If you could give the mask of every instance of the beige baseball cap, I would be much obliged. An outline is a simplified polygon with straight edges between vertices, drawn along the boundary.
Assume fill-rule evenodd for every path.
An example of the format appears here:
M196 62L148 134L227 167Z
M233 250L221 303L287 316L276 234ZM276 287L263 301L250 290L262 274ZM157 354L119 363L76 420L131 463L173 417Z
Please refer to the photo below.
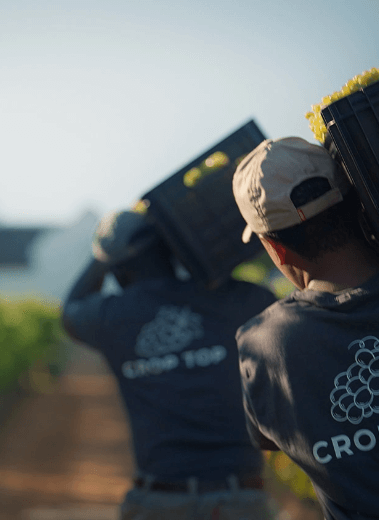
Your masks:
M235 199L241 213L247 224L242 236L243 243L249 242L251 237L252 233L261 234L294 226L314 216L341 201L351 185L345 173L322 146L311 144L299 137L287 137L274 140L270 139L265 140L246 156L237 168L233 178L233 191ZM315 177L325 177L329 182L331 189L320 197L300 207L296 208L290 197L292 189L304 181Z

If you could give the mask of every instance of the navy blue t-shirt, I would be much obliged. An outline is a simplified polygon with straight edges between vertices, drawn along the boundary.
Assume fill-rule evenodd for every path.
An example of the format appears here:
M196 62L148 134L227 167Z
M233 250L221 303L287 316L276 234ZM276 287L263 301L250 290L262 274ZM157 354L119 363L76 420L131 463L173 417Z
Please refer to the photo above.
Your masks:
M264 435L294 460L311 477L327 520L370 520L379 517L379 275L359 287L332 293L310 290L296 291L288 297L275 303L258 316L254 317L238 330L237 337L246 413L251 437L259 442L260 435Z
M127 407L134 443L137 464L140 471L169 481L195 476L201 479L214 480L223 478L232 473L245 474L260 473L262 466L262 456L259 450L253 448L247 432L242 403L242 396L235 333L240 325L275 301L274 297L267 289L248 283L231 280L221 288L211 291L199 288L193 281L182 282L172 277L139 282L126 287L120 295L104 296L97 294L69 304L66 310L74 330L81 341L101 350L107 359L118 381L121 393Z

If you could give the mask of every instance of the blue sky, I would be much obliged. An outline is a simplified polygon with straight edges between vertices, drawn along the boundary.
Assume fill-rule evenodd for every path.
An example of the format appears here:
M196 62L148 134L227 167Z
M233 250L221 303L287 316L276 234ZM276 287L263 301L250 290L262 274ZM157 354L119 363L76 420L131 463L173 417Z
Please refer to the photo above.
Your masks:
M303 115L325 95L340 89L347 80L367 69L379 66L379 0L262 1L248 0L180 0L94 0L36 1L0 0L0 60L2 75L0 86L0 169L0 223L7 225L64 224L72 222L88 209L101 214L113 209L127 208L144 193L251 118L255 119L268 138L297 135L316 143Z

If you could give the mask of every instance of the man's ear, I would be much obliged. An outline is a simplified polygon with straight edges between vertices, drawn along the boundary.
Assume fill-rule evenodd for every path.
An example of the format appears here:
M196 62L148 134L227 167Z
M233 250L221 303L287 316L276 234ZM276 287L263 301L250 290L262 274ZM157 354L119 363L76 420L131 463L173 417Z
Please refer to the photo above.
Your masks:
M304 268L304 260L296 253L282 244L270 238L268 238L260 235L260 239L265 247L265 243L268 243L272 250L276 253L278 260L278 265L288 265L297 267Z
M269 238L262 237L265 241L269 243L276 253L278 257L280 265L283 265L288 264L288 254L289 252L287 248L278 242L275 241Z

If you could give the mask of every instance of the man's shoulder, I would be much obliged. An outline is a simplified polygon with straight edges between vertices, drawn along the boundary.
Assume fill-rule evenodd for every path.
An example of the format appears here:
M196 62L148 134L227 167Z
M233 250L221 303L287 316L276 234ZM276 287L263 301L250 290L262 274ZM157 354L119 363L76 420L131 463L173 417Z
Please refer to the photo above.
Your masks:
M64 311L63 316L65 320L69 322L77 328L79 324L85 323L89 326L99 326L103 324L105 320L108 321L115 317L116 321L119 315L124 315L125 310L129 308L134 308L138 302L135 290L128 290L117 293L112 293L108 294L96 293L92 294L80 299L67 302L64 307Z
M287 318L301 313L303 308L308 306L307 303L302 302L297 299L295 293L288 296L279 300L275 299L272 304L263 311L256 317L252 318L251 322L253 323L255 320L260 323L268 321L273 321L271 322L287 320Z
M237 340L243 341L248 338L257 342L261 342L268 343L279 339L282 341L285 339L290 340L293 334L298 335L301 328L306 326L309 313L313 313L313 308L308 302L298 301L295 294L286 297L273 303L259 314L253 317L239 328L237 332Z

